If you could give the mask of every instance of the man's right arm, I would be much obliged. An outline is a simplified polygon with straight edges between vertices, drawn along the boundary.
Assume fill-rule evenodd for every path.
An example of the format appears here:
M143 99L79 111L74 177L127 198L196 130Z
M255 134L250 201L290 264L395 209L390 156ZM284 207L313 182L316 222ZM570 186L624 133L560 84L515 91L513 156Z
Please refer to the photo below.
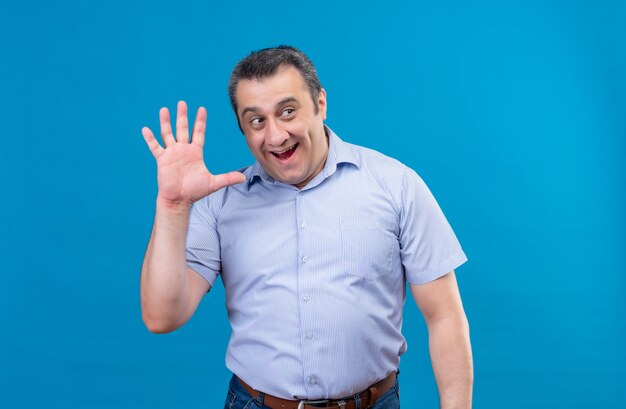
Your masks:
M154 225L143 263L141 274L141 296L142 318L149 331L156 333L165 333L173 331L180 327L189 320L197 308L202 298L206 294L210 287L207 281L197 273L186 266L185 247L185 241L189 220L190 207L186 206L176 207L168 206L157 201L155 220Z
M160 112L161 135L164 147L160 145L149 128L143 128L142 132L146 142L157 162L158 193L154 226L142 266L140 287L142 315L143 320L150 331L157 333L171 332L184 324L192 316L203 296L211 286L204 278L186 266L186 239L192 205L197 201L224 187L245 181L245 176L239 172L233 172L217 175L210 174L203 161L203 152L206 124L206 110L201 107L198 111L191 140L189 135L186 103L179 101L177 110L176 138L173 134L168 109L162 108Z

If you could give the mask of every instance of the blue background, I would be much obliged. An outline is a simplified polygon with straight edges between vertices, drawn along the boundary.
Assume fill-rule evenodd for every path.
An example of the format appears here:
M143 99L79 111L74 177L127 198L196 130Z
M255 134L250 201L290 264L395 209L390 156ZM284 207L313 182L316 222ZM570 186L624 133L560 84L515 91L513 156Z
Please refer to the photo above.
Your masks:
M0 6L0 397L0 408L221 408L229 375L223 361L229 332L221 283L205 298L190 323L168 335L152 335L142 324L139 299L139 270L152 225L156 188L156 166L139 131L144 124L158 130L158 109L185 98L193 112L203 104L209 113L205 161L213 172L233 170L253 162L227 101L226 82L234 64L252 50L284 43L302 48L316 64L330 104L327 123L346 141L373 147L410 165L424 178L441 205L471 261L456 271L470 324L475 364L475 408L626 408L625 250L626 3L617 1L335 2L233 2L186 1L66 2L3 2ZM406 301L404 329L410 348L402 360L403 408L436 408L438 400L427 351L426 326L411 298Z

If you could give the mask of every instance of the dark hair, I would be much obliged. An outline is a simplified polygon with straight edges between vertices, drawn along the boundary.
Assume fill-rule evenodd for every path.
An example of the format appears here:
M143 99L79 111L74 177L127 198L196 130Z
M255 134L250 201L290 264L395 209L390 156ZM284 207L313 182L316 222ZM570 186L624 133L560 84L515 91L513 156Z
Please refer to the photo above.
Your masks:
M267 48L252 52L238 63L233 70L230 77L228 85L228 92L231 104L237 118L238 122L236 94L238 84L241 79L261 79L274 76L280 66L292 66L299 71L308 87L314 104L316 115L318 112L318 105L317 101L322 87L313 64L309 58L301 51L293 47L285 45L281 45L277 47Z

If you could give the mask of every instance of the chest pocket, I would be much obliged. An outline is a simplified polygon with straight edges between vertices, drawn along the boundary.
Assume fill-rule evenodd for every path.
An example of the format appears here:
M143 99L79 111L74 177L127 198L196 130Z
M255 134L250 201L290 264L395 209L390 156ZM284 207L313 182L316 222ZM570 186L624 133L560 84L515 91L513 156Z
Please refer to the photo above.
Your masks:
M343 265L345 272L369 280L373 280L386 275L391 271L393 252L397 242L394 232L393 226L387 225L384 221L372 219L365 217L348 216L340 218L340 223L343 253Z

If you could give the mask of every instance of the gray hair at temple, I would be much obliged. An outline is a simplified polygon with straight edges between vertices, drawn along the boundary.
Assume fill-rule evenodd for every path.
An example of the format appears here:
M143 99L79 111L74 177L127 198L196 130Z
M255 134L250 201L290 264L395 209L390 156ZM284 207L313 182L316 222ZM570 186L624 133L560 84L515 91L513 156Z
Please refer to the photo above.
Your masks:
M285 45L281 45L277 47L267 48L257 51L253 51L236 65L231 74L228 85L228 92L231 104L239 123L237 112L236 92L239 81L243 79L252 80L256 80L274 76L280 66L292 66L299 71L308 87L314 104L316 114L319 112L317 101L322 87L313 64L309 58L301 51L293 47Z

